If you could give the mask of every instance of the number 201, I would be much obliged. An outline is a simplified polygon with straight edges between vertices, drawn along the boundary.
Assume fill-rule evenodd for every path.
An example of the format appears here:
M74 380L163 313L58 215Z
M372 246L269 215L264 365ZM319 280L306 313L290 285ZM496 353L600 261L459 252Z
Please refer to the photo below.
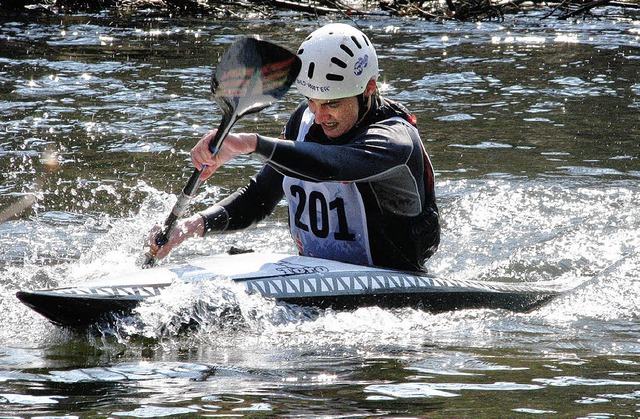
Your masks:
M338 221L338 231L333 233L335 239L345 241L355 241L355 235L349 232L345 209L344 201L342 198L338 198L328 203L326 198L321 192L313 191L307 196L306 191L298 185L291 185L291 195L298 198L298 203L294 217L294 222L297 227L305 231L310 231L316 236L320 238L326 238L329 234L329 212L335 209ZM310 226L306 225L301 219L305 211L308 211Z

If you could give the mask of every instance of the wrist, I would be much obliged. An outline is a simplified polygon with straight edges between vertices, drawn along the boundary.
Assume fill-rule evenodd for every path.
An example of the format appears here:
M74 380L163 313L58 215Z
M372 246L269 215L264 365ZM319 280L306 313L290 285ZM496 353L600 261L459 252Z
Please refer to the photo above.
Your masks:
M265 137L260 135L256 135L256 148L255 153L267 160L270 160L275 152L275 150L279 140L275 138Z

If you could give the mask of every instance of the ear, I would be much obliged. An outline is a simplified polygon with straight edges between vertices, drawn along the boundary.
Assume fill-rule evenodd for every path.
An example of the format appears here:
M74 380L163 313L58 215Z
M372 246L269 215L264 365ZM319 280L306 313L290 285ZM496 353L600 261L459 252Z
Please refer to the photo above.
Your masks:
M373 76L368 82L364 92L364 96L366 97L370 97L375 92L377 88L377 84L376 80Z

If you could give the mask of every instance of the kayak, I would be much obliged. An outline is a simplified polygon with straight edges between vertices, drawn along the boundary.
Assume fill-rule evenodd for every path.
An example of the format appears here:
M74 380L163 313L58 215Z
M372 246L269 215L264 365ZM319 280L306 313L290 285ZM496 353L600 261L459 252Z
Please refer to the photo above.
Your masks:
M278 302L306 307L329 308L337 310L353 310L360 307L375 306L386 308L410 307L436 313L455 310L484 308L528 312L551 300L562 292L558 287L548 284L443 279L423 272L412 272L365 266L309 257L284 254L251 252L233 255L223 254L200 258L181 264L165 265L69 286L41 290L19 291L16 298L57 325L75 328L87 327L91 324L113 320L114 316L129 315L143 300L161 295L164 290L177 282L212 281L230 277L234 282L244 284L248 293L259 293Z

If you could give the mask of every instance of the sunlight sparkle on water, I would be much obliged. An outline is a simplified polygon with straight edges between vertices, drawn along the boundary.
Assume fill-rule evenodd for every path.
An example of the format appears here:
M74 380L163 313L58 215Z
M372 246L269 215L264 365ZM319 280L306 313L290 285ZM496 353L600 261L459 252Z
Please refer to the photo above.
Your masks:
M569 33L567 34L558 34L554 40L555 42L574 43L579 43L578 35Z
M546 43L546 39L544 37L536 36L508 36L504 37L498 36L493 36L491 39L491 43L496 44L506 43L507 44L513 44L515 43L529 45L541 45Z
M337 375L333 374L319 374L318 376L314 377L313 381L321 382L324 383L328 383L335 382L337 378Z
M99 36L99 38L101 45L105 46L106 45L113 45L114 37L110 36Z

